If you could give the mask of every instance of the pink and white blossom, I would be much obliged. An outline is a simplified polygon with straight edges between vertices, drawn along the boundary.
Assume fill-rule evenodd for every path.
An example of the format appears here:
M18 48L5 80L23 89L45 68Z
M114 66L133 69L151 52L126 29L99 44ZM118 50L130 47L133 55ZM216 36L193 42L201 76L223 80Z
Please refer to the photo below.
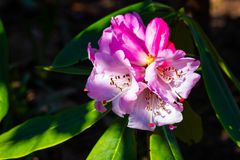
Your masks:
M200 75L194 72L199 66L200 65L199 61L197 61L193 58L188 57L184 57L186 53L180 50L176 50L174 53L172 50L167 49L162 51L160 56L156 58L154 62L149 65L146 69L145 79L151 90L158 94L161 98L165 99L173 103L177 99L182 101L182 100L187 98L192 88L193 88L200 78Z
M120 50L112 54L107 54L104 52L100 52L98 51L91 55L89 53L89 57L91 57L94 67L89 77L86 85L86 89L88 92L88 96L96 100L95 106L98 111L103 112L106 110L103 105L104 103L112 101L113 106L112 109L115 113L122 117L125 114L129 114L128 108L119 104L122 99L126 99L126 101L131 101L137 98L136 92L137 93L139 89L137 82L133 76L134 72L129 62L125 57L124 53Z
M145 83L140 82L139 84L141 89L139 90L137 99L128 103L128 106L131 110L129 117L128 127L133 128L145 130L150 130L150 131L154 130L156 126L160 126L178 123L182 121L183 118L181 113L183 108L182 104L177 102L175 103L170 103L162 99L157 95L150 90Z
M169 28L166 22L160 18L154 18L146 27L137 13L128 13L123 15L119 15L111 19L111 25L105 29L98 43L99 49L92 48L90 43L88 47L89 58L92 62L94 67L91 74L88 79L86 87L88 91L88 95L96 101L95 107L101 112L105 111L103 103L112 101L112 110L122 118L125 114L129 114L129 120L128 127L146 130L154 130L155 126L171 125L182 121L182 114L183 106L181 102L188 97L191 90L200 78L200 74L194 73L201 63L193 58L187 57L184 51L176 49L174 43L169 40Z

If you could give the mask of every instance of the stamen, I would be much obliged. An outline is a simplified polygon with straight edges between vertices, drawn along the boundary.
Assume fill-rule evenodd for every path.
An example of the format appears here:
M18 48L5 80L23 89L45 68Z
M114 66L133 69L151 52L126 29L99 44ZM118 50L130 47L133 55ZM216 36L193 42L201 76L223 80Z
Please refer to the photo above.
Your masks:
M166 108L165 107L164 105L163 110L166 111L169 115L171 112L172 111Z
M164 118L168 115L171 114L172 111L169 109L167 107L168 104L165 102L155 94L153 92L149 91L148 91L145 96L146 104L145 110L149 112L151 117L154 116L162 116L160 117Z
M103 100L102 103L104 105L108 102L105 100Z
M116 88L118 90L116 95L112 98L106 101L106 102L110 102L117 98L118 97L123 94L128 90L131 85L132 81L130 74L126 73L128 74L111 75L109 75L109 80L108 78L110 86Z
M120 92L123 92L123 90L129 87L130 87L131 83L131 78L129 74L126 74L122 75L111 75L109 80L109 84L114 87L120 90Z
M166 61L165 61L155 69L157 69L158 76L162 78L166 83L169 83L177 79L182 77L183 73L183 71L181 70L179 70L172 66L169 66L168 62Z

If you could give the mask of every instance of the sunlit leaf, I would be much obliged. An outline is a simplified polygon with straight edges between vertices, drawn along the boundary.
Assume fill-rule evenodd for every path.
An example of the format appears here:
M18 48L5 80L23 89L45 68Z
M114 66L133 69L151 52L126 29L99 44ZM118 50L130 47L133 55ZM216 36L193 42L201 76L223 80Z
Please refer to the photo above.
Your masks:
M164 134L166 138L170 148L173 156L175 160L183 160L180 150L175 137L172 131L169 130L167 126L163 126L163 128Z
M149 149L150 151L150 159L153 160L159 160L163 159L163 160L167 159L174 160L181 160L183 159L180 151L176 140L175 137L171 131L165 126L158 128L150 135Z
M134 134L134 130L126 127L127 124L125 119L118 119L118 121L117 121L110 126L105 132L95 145L94 147L87 158L87 160L126 160L124 159L135 160L136 158L136 144Z
M67 44L65 48L56 56L52 65L54 68L59 67L70 66L76 63L81 60L85 60L87 57L87 46L89 42L92 42L92 45L97 47L97 42L101 35L104 28L108 27L110 22L111 17L128 12L130 12L135 11L140 13L144 20L148 20L153 17L156 16L163 16L161 17L168 16L173 10L173 9L166 5L165 5L158 3L149 3L152 1L144 1L146 2L142 2L132 5L128 6L113 13L101 19L88 27L81 32Z
M197 32L192 34L201 37L205 45L205 46L214 59L218 64L222 70L226 75L234 84L239 91L240 91L240 82L230 69L222 58L219 54L218 52L209 39L202 29L197 23L194 22L191 24L188 25L192 25L192 32Z
M192 32L193 37L196 45L198 49L200 56L202 69L202 73L206 89L211 103L216 113L216 115L226 131L236 144L240 147L240 112L239 108L230 91L224 79L222 74L219 69L216 62L214 60L208 45L201 34L201 31L199 31L199 26L193 20L186 16L182 16L183 21L187 24Z
M7 113L8 109L8 73L8 57L7 38L5 33L3 24L0 18L0 121L2 120Z
M173 130L173 132L176 136L178 138L182 141L188 144L197 143L201 140L203 135L202 122L201 118L197 113L192 110L190 105L186 102L184 104L183 118L184 117L182 122L178 124L177 123L177 128Z
M216 49L213 45L209 39L203 31L197 24L196 27L197 31L201 33L202 38L205 44L209 50L209 51L222 70L227 76L234 84L239 91L240 91L240 82L233 73L230 69L226 64L222 58L219 54Z
M155 133L150 136L150 159L152 160L156 160L160 159L160 157L163 159L173 159L173 156L167 143L162 137L161 135Z
M31 119L27 121L0 135L0 159L5 159L16 158L24 156L35 151L53 146L61 143L84 131L85 130L90 127L106 114L107 112L104 114L97 112L94 107L94 102L89 102L89 103L58 113L60 114L39 117Z

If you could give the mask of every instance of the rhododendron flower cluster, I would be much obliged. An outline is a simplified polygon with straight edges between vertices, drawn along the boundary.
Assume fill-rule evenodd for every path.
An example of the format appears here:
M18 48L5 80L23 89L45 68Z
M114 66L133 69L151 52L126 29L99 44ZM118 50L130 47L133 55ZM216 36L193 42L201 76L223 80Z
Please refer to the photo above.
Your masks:
M183 106L182 102L187 98L191 90L200 78L200 75L193 72L198 68L200 63L193 58L187 57L185 52L181 50L177 50L174 45L169 39L169 28L166 22L160 18L154 18L146 27L143 23L140 17L137 13L129 13L117 16L112 18L110 26L104 30L101 37L98 42L99 49L92 48L90 42L88 48L89 59L92 61L94 67L87 81L86 88L89 96L95 100L95 106L98 111L102 112L106 111L104 104L108 102L112 102L112 110L121 117L128 115L129 117L128 127L145 130L154 130L156 126L160 126L167 125L171 126L176 123L179 123L183 119L182 114Z

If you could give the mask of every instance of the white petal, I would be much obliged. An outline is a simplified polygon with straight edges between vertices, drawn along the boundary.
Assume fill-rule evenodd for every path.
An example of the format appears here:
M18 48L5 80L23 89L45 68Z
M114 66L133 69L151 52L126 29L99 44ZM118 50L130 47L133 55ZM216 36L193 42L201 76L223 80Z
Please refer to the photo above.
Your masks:
M159 126L168 125L177 123L181 122L183 118L182 113L173 106L170 105L170 104L166 104L168 105L165 105L165 109L170 111L170 113L167 113L167 112L163 110L161 111L161 115L154 116L153 118L155 123Z

